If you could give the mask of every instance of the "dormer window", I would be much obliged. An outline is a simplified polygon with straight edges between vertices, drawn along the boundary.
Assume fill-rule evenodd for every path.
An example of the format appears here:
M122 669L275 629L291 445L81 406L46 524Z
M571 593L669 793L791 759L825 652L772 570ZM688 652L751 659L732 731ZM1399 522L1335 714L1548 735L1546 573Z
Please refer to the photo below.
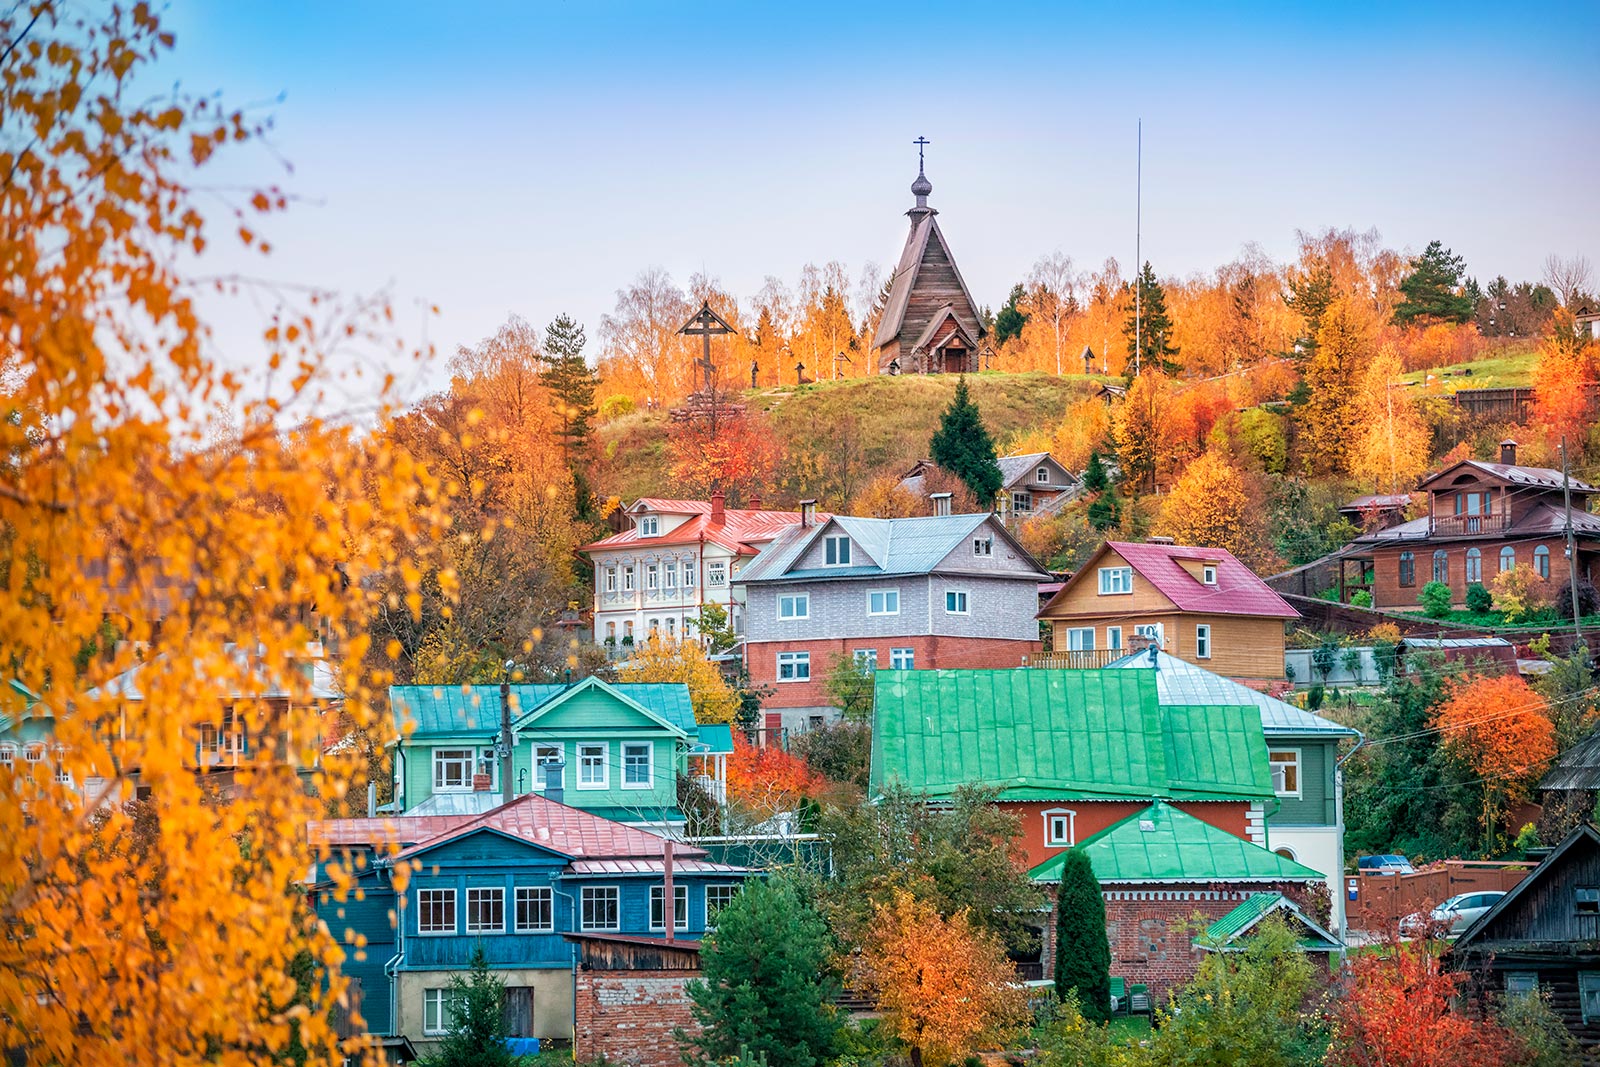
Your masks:
M637 532L640 537L655 537L660 535L659 516L655 515L643 515L637 519Z
M851 542L847 536L828 536L825 540L824 550L825 554L825 564L829 566L849 566L851 562Z
M1217 566L1214 564L1206 564L1202 566L1202 583L1209 586L1215 586L1217 583Z
M993 539L990 537L983 538L975 538L973 542L973 554L980 557L993 555Z
M1049 472L1048 468L1044 466L1039 466L1036 471L1036 482L1040 484L1048 484L1049 480Z

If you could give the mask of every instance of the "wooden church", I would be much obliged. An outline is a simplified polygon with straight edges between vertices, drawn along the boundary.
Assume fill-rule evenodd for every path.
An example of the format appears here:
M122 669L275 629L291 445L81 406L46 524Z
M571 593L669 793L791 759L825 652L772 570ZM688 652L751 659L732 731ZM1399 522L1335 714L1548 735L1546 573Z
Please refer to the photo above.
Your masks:
M919 174L910 187L916 203L906 214L910 219L910 233L890 283L888 302L873 341L879 374L978 372L979 352L987 331L936 220L938 212L926 203L933 186L925 176L919 139Z

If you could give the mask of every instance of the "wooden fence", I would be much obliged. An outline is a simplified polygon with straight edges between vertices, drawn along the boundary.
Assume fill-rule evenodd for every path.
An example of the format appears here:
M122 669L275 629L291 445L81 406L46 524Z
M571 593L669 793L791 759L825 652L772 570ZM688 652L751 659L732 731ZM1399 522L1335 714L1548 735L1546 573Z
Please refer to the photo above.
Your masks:
M1414 913L1427 911L1459 893L1510 890L1522 881L1535 864L1523 862L1491 862L1450 860L1410 875L1347 874L1344 879L1347 919L1350 928L1380 934L1395 928L1401 919ZM1353 886L1356 894L1353 900L1349 895Z

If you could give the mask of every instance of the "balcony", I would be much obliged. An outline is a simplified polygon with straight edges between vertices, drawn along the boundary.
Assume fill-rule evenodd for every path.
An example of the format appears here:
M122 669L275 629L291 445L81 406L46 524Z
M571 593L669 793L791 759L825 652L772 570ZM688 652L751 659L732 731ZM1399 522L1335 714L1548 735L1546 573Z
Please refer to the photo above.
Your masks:
M1033 668L1054 669L1096 669L1105 667L1112 662L1130 653L1131 649L1117 648L1113 649L1102 649L1040 652L1029 657L1028 666Z
M1500 534L1507 530L1510 524L1508 514L1437 516L1430 519L1430 533L1440 536L1463 536Z

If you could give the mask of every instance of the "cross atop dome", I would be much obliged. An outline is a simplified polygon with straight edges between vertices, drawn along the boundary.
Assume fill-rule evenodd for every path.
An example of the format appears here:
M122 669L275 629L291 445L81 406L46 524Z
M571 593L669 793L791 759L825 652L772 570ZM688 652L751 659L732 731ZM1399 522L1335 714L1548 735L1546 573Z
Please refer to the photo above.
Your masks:
M914 210L933 210L928 208L927 199L932 190L932 184L925 176L924 153L925 146L932 143L924 136L920 136L914 143L918 146L919 154L919 172L917 177L911 185L911 190L916 199L916 206Z

